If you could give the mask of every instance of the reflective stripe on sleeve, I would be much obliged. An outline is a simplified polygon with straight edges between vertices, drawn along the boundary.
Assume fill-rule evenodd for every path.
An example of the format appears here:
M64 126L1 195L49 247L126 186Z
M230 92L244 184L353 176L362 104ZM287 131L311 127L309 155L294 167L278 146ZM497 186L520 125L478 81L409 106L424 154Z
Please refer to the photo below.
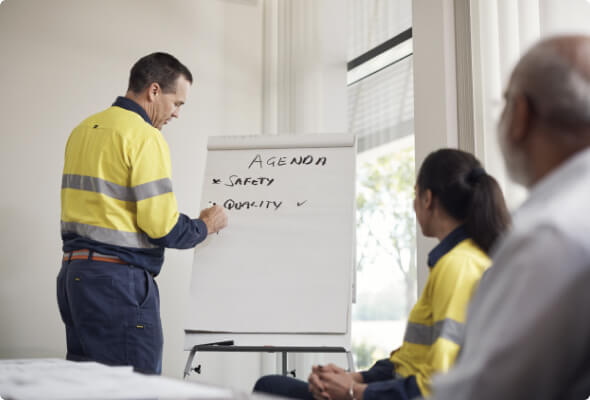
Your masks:
M464 329L464 324L449 318L437 322L433 326L429 326L417 323L408 322L404 339L405 342L424 345L431 345L439 338L444 338L458 345L463 345Z
M172 181L168 178L164 178L132 187L123 186L100 178L81 175L69 174L62 175L62 189L67 188L95 192L123 201L138 201L167 193L172 192Z
M163 178L158 180L135 186L133 189L135 196L136 201L138 201L157 196L163 194L167 193L172 192L172 181L168 178Z
M73 222L67 222L61 221L61 229L62 233L75 233L81 236L97 241L118 246L140 248L156 248L159 247L149 242L147 235L141 232L125 232L91 225Z

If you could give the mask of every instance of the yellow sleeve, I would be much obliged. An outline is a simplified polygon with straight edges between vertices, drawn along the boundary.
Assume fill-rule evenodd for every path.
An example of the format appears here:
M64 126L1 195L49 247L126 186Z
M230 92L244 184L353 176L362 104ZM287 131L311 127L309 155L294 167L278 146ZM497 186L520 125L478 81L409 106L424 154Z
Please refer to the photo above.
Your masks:
M136 197L137 215L137 226L150 237L156 239L167 235L177 223L179 216L176 199L172 189L170 153L167 144L159 132L152 133L136 147L131 162L131 180L130 185L133 189Z
M481 276L480 270L472 265L468 257L460 254L456 255L449 253L438 262L431 273L435 274L432 281L431 291L433 320L435 327L435 339L430 349L429 362L434 371L447 371L455 361L463 341L465 317L471 295Z

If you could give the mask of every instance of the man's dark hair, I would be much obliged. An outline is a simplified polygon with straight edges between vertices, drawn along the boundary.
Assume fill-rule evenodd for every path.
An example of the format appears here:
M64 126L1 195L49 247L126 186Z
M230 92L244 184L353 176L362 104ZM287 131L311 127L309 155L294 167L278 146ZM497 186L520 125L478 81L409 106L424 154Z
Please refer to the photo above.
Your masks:
M181 75L192 84L193 80L191 72L173 56L169 54L160 52L156 52L143 57L136 62L131 69L128 90L137 93L141 92L154 82L159 84L163 92L168 93L175 91L175 83L178 77Z

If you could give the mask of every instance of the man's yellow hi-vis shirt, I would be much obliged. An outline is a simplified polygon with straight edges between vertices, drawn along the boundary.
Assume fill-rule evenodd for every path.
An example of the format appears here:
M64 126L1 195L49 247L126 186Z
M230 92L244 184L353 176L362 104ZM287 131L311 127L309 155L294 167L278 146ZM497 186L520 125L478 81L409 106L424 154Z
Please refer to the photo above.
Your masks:
M142 108L130 99L119 97L112 107L88 118L75 128L69 137L66 147L61 196L61 228L65 252L83 248L116 256L129 263L140 266L155 274L159 273L163 260L163 247L188 248L195 246L207 236L206 224L198 219L193 220L178 212L176 199L172 190L171 165L168 146L159 130L151 126L151 122Z
M434 374L447 371L453 364L463 342L464 326L468 304L484 272L491 264L491 260L472 240L467 238L461 226L441 242L451 249L434 249L429 256L429 264L431 270L422 294L410 313L403 344L390 358L394 365L395 373L403 377L414 376L422 394L427 397L431 392L430 381Z

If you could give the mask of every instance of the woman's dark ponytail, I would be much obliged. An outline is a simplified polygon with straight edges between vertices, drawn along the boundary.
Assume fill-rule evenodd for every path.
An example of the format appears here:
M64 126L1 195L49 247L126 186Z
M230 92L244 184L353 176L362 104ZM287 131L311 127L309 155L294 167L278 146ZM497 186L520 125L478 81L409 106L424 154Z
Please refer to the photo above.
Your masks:
M510 217L500 188L496 180L485 172L478 160L472 155L463 151L452 149L442 149L432 153L424 160L418 174L417 183L420 193L429 188L442 207L452 217L463 222L467 233L481 249L488 253L500 234L510 226Z
M510 216L506 206L504 198L500 188L497 182L491 175L485 174L478 178L474 183L474 191L473 196L465 222L465 226L468 233L479 246L487 253L488 253L498 237L502 233L510 226Z

